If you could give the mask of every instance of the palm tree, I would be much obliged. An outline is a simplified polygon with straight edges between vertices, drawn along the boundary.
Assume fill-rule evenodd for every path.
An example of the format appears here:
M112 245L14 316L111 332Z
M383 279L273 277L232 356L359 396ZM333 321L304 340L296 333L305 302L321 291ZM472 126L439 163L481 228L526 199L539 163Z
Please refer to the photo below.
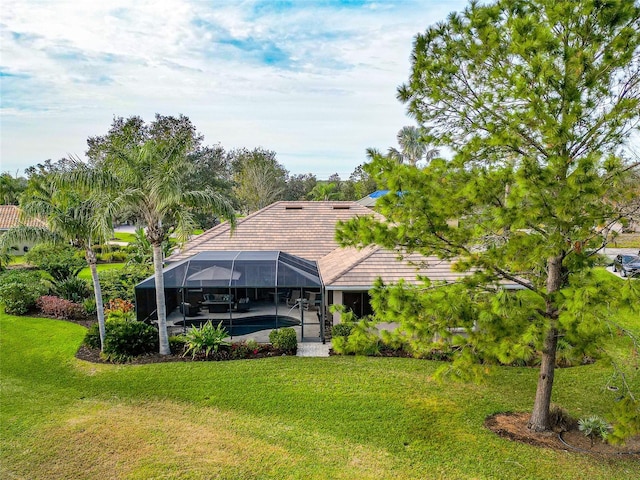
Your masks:
M9 172L0 173L0 204L7 205L18 205L18 198L20 194L26 187L26 180L22 177L13 177Z
M188 152L192 145L190 137L176 134L172 137L159 140L150 139L139 145L130 145L125 149L113 148L102 162L103 175L100 181L117 187L119 194L117 202L119 210L132 212L141 227L145 227L147 239L152 245L160 348L160 354L170 354L167 329L167 316L164 292L163 265L163 244L168 238L170 233L174 233L180 242L186 241L196 226L194 215L195 210L208 209L228 219L235 228L235 213L229 200L220 194L208 188L204 190L191 190L189 181L194 165L188 158Z
M316 201L327 201L331 199L335 199L338 195L336 183L330 182L329 183L323 182L318 182L314 187L309 194L312 199Z
M62 173L57 176L53 174L33 179L21 198L21 213L28 218L41 218L47 225L42 227L22 225L9 229L0 239L0 251L8 246L23 241L64 243L73 245L83 250L91 273L95 297L101 344L101 350L104 350L105 330L104 310L100 284L97 271L97 257L91 245L99 243L111 237L112 232L109 213L101 207L102 203L97 191L91 194L84 188L65 178L70 173Z
M400 163L408 163L411 165L416 166L418 162L423 160L430 161L439 154L439 150L434 148L428 148L429 145L424 141L423 137L427 133L423 128L419 128L412 126L405 126L398 132L397 137L401 150L391 147L388 152L388 156L394 159Z

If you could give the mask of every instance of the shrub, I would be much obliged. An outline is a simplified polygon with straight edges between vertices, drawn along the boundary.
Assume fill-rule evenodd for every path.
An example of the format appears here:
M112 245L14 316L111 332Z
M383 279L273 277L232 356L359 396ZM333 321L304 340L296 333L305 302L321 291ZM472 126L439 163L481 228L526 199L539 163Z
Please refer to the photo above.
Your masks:
M82 303L83 301L91 296L91 290L87 282L84 280L75 276L71 276L66 278L58 280L54 282L53 291L56 295L64 299L77 303Z
M158 337L157 330L152 326L142 322L117 319L108 319L105 324L106 333L103 354L104 358L113 362L122 362L127 361L134 357L155 352L158 348ZM88 346L94 348L100 348L99 328L97 323L91 326L85 337L84 343Z
M260 349L260 344L254 339L250 338L245 341L246 345L250 350L254 350L256 351Z
M32 270L18 269L4 271L0 275L0 303L4 304L6 313L10 314L23 315L35 307L37 299L48 293L49 287L42 277L41 272Z
M248 339L248 340L231 344L230 355L230 359L241 359L254 358L260 354L270 354L273 350L273 346L268 344L260 344L253 339Z
M254 350L250 349L246 342L239 342L231 344L231 359L244 359L250 357L254 352ZM256 349L254 353L258 353Z
M106 303L113 299L119 298L133 302L135 299L135 286L153 273L152 267L139 265L137 266L126 266L121 269L108 270L99 272L99 277L103 297Z
M127 252L123 251L111 251L102 253L97 256L100 263L118 263L123 262L127 260L128 256Z
M61 280L77 274L86 264L86 262L79 251L68 245L63 245L44 243L35 246L25 254L24 258L26 262L39 268L47 272L56 280Z
M85 308L80 304L55 296L46 295L39 298L36 303L37 308L45 315L61 319L78 320L84 318L85 314Z
M292 327L288 327L272 330L269 335L269 339L274 348L282 353L291 354L295 354L297 349L297 335L295 331Z
M348 336L332 336L332 346L335 353L344 354L366 355L368 356L380 354L380 339L376 329L372 328L372 323L364 318L355 324L350 324L351 328L350 332Z
M113 313L120 314L125 314L131 312L133 312L135 308L133 303L127 300L119 298L115 298L108 301L105 310L105 314L108 315Z
M184 356L191 352L193 358L203 352L207 359L211 352L217 353L220 347L225 347L231 344L224 339L229 336L227 331L222 325L221 321L216 328L213 326L210 320L200 328L194 327L185 335L186 341L186 347Z
M592 447L594 442L595 438L600 438L604 442L609 434L611 427L604 419L596 415L591 416L578 421L578 427L581 432L590 439Z
M333 326L331 332L332 337L348 337L353 329L354 325L351 323L340 323Z

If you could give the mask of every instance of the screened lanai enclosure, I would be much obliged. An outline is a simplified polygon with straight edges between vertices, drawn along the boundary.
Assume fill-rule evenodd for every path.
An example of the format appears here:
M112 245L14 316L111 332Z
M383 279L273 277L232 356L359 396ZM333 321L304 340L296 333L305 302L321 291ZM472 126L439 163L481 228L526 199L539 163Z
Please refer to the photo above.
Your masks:
M322 284L315 262L278 251L211 251L199 253L185 260L170 265L163 271L168 327L171 335L182 332L193 326L199 326L211 320L215 327L221 322L232 337L254 338L259 341L268 341L268 334L271 329L286 327L296 327L301 341L324 341L323 319L325 310ZM156 320L155 279L150 277L135 287L137 319L148 322Z

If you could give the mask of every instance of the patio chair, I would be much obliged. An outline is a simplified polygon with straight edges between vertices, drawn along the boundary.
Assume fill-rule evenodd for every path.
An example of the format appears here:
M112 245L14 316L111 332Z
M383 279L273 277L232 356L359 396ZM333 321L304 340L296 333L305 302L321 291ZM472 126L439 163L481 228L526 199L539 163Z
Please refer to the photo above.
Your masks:
M180 312L185 314L185 316L190 317L198 316L199 314L199 309L200 309L199 305L193 305L190 303L186 302L182 302L180 306Z
M297 305L297 304L299 300L302 296L300 290L292 290L287 300L287 305L292 307Z
M317 298L318 294L317 292L311 292L310 291L308 300L304 305L306 310L317 310L319 305L320 300Z
M238 312L246 312L250 310L250 301L249 297L245 297L239 299L235 306L235 310Z

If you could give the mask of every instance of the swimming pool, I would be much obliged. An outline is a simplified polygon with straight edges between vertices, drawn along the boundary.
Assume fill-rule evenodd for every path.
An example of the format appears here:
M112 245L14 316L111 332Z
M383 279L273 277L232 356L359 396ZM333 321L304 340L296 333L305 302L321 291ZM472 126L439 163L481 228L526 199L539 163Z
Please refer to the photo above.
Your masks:
M234 319L232 326L229 319L222 320L222 324L227 330L231 336L236 336L245 335L264 330L271 330L277 328L290 327L300 325L300 321L292 317L276 315L257 315L259 316L246 317L239 319ZM209 320L205 319L186 319L186 321L179 321L174 324L182 326L186 323L186 326L190 327L194 326L199 327L205 324ZM220 321L219 320L211 320L215 327Z

